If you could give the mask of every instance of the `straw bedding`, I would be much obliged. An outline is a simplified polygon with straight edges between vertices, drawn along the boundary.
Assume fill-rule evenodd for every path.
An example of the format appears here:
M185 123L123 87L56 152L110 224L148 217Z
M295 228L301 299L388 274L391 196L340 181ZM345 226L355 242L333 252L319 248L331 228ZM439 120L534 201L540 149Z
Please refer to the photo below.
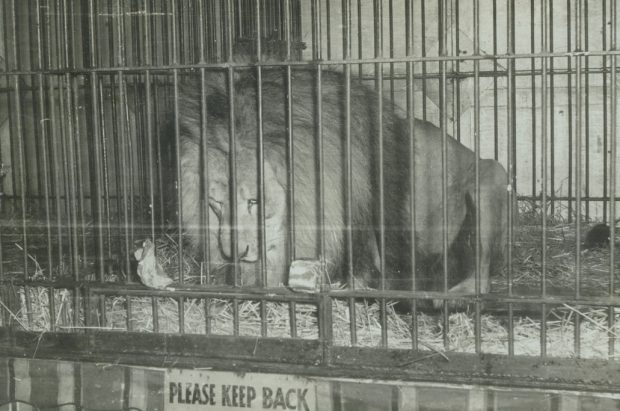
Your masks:
M580 346L579 356L586 358L610 358L610 343L615 346L611 358L620 356L620 310L603 307L581 307L563 304L546 307L546 355L561 357L575 357L575 323L579 324ZM54 292L54 323L49 313L49 289L41 287L16 287L20 310L11 309L2 301L3 320L18 323L23 329L46 332L52 329L68 332L83 328L83 305L78 305L80 313L76 318L73 291L61 289ZM178 334L179 308L184 312L185 333L202 333L209 332L214 334L233 335L233 301L215 299L203 300L185 299L181 308L177 299L161 297L157 299L158 332ZM419 348L444 355L454 352L475 352L475 314L472 307L448 314L448 329L444 330L443 313L419 311L416 318L416 330ZM535 295L539 293L542 276L542 245L541 218L539 210L527 203L521 205L519 223L515 230L512 277L514 292L525 290ZM556 216L547 218L546 284L548 294L574 295L576 273L575 242L575 224ZM100 328L154 333L152 299L143 297L109 296L104 299L106 324ZM260 301L239 300L237 308L239 313L239 336L260 336L262 323L266 326L267 336L291 338L289 305L285 303L265 302L266 320L261 322ZM580 279L582 295L609 295L609 249L582 251ZM513 320L514 354L539 355L541 351L541 307L535 306L523 312L518 306ZM504 312L483 309L481 316L481 348L484 353L507 354L509 347L509 322ZM356 300L355 320L356 346L381 346L380 305L373 301ZM412 315L398 313L390 301L387 305L387 324L388 348L412 348ZM347 301L333 300L333 329L334 345L351 346L351 318ZM3 234L4 276L17 275L24 260L18 230L15 235ZM318 335L316 307L297 303L295 312L296 338L315 339ZM168 272L176 272L179 263L174 237L165 235L156 240L158 259ZM49 276L41 262L46 254L35 247L34 235L29 237L29 265L33 278ZM183 262L185 278L199 280L200 265L188 256ZM506 292L507 287L507 271L493 278L492 293ZM53 277L69 272L66 261L52 269ZM620 283L620 264L614 268L615 283ZM128 297L131 305L131 318L127 318ZM108 278L113 280L122 276L113 274ZM582 232L587 231L588 224L583 224ZM30 225L33 235L37 225ZM44 238L39 226L38 236Z

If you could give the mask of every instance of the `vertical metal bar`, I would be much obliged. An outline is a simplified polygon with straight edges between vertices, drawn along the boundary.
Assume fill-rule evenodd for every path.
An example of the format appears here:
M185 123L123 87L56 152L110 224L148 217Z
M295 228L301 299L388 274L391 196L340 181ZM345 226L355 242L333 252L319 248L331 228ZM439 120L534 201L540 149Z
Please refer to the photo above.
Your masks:
M151 229L150 236L155 242L155 199L154 188L155 182L153 157L154 159L153 122L153 105L151 87L151 70L145 70L145 78L146 120L147 165L148 181L148 202L150 209L150 221ZM151 13L148 0L145 0L144 7L145 14L144 27L144 35L143 39L144 43L145 61L145 65L153 65L150 46L151 42L151 33L149 21L149 17Z
M294 200L294 157L293 134L292 107L292 80L291 65L286 65L286 77L287 97L286 101L287 131L287 174L288 184L287 203L289 230L288 254L289 262L295 259L295 223ZM284 19L286 50L286 61L290 61L291 57L291 7L290 0L284 0ZM291 338L297 338L296 303L292 300L289 304L289 316L290 334Z
M453 116L456 120L453 126L453 134L458 141L461 141L461 78L457 75L454 79L456 96L455 101L455 106L453 110ZM455 26L453 31L454 33L454 55L457 56L461 55L460 44L460 14L459 1L451 1L451 9L455 11ZM460 75L461 61L457 60L455 63L456 67L456 73Z
M262 287L266 287L268 283L266 262L267 260L266 255L265 202L265 180L264 175L265 171L264 156L263 112L263 104L262 97L263 93L262 84L262 67L257 64L256 71L257 101L257 111L258 127L257 140L258 192L259 214L258 223L260 263L260 269L258 282ZM261 61L262 48L261 39L262 34L260 30L261 12L261 8L258 1L255 8L257 29L256 50L257 61ZM261 322L265 321L261 315ZM261 308L264 309L264 304L261 304Z
M357 59L361 60L363 57L363 40L362 29L363 25L362 12L362 0L357 0L357 42L358 48L357 53L358 51ZM363 77L363 67L360 63L358 66L358 77L361 78Z
M152 306L153 326L153 332L158 334L159 330L159 305L158 300L156 297L152 297L151 300Z
M92 131L94 154L94 193L96 228L95 226L98 269L99 282L104 282L104 249L103 230L102 186L102 176L100 128L99 121L98 92L97 88L98 79L96 71L90 72L90 91ZM89 38L90 42L89 46L91 51L90 60L90 67L95 67L97 59L95 29L95 21L96 13L94 0L89 0L88 16L89 20Z
M181 334L185 334L185 298L181 296L178 300L178 310L179 316L178 314L179 322L179 333Z
M603 147L603 153L608 152L608 95L608 56L604 53L602 56L602 67L603 71L602 76L603 127L602 133ZM608 156L605 154L603 157L602 171L603 175L602 197L603 195L603 221L608 221L608 204L612 204L608 200ZM604 51L608 51L608 44L607 35L608 31L607 26L607 0L602 0L601 26L602 28L602 48ZM615 0L611 0L612 4Z
M41 63L42 59L40 47L40 28L36 25L41 20L38 16L39 10L33 11L34 1L28 2L28 27L31 28L29 32L29 66L31 70L41 69ZM37 213L40 212L42 206L40 197L43 190L42 185L42 170L39 168L42 163L41 157L42 153L42 146L35 143L34 154L34 161L30 160L29 163L35 165L35 169L36 183L34 188L36 195L35 205ZM38 127L36 117L39 111L38 104L36 83L39 78L34 74L29 76L31 86L29 89L31 98L30 105L33 114L32 129L32 134L35 142L40 141L40 128Z
M346 217L345 226L347 262L347 272L348 284L351 289L355 289L356 286L353 271L353 247L352 224L352 183L353 179L351 149L351 65L346 63L344 64L345 81L345 122L344 126L345 130L345 167L346 197L345 211ZM350 0L342 0L342 16L343 58L345 61L351 59L351 7ZM348 303L349 312L350 338L351 343L354 347L357 343L356 311L355 298L349 298Z
M14 81L13 88L15 96L13 109L10 114L14 113L15 123L15 128L17 139L17 156L19 175L20 202L22 223L23 261L23 271L24 279L28 281L28 241L26 221L26 197L27 195L25 161L24 154L24 140L21 97L20 80L19 74L13 75ZM21 68L17 63L19 58L18 53L16 5L14 0L12 0L11 12L10 16L13 22L12 29L12 39L11 56L16 65L17 71ZM27 288L24 291L28 301L29 295ZM31 315L31 309L28 314Z
M393 0L389 0L388 3L389 25L389 48L390 52L389 54L390 58L394 58L394 19ZM395 66L392 61L389 66L389 74L390 88L390 98L391 108L394 109L395 105Z
M497 59L493 59L493 95L494 109L493 113L494 121L493 120L494 128L494 159L499 160L499 141L498 98L498 63ZM493 24L493 55L497 55L498 51L497 32L498 34L497 19L497 0L493 0L493 10L492 14ZM509 347L510 345L510 339L509 341ZM509 318L509 324L510 322L510 317Z
M126 85L125 76L123 71L118 71L118 78L119 106L120 111L119 120L120 154L122 161L126 164L130 162L129 156L131 156L131 152L127 152L128 142L129 137L127 132L128 106L127 108ZM131 263L129 257L131 255L130 248L132 247L131 240L129 214L129 198L128 185L132 183L131 176L126 173L121 173L121 192L116 195L122 195L122 211L125 251L125 268L127 273L131 273ZM130 282L131 278L128 274L127 281Z
M69 204L70 232L71 236L70 247L70 252L73 275L75 280L79 281L79 271L78 228L77 221L78 205L76 202L76 190L82 188L77 185L77 174L80 172L76 169L79 165L76 160L75 150L75 129L79 128L79 123L75 123L75 128L74 130L73 114L77 111L73 103L72 82L71 76L67 73L65 76L65 80L67 107L67 126L66 135L68 160L69 160L68 168L69 174L68 179L69 185L66 190L66 195L68 198Z
M326 47L327 60L331 60L331 55L332 57L331 50L332 47L331 42L331 4L330 0L322 0L325 1L325 21L326 41L327 44Z
M569 223L573 221L573 166L573 109L572 62L572 57L568 56L567 59L567 70L568 76L567 83L567 88L570 92L567 93L568 100L567 104L568 112L567 120L568 122L568 173L567 186L568 207L567 214ZM566 6L567 16L566 20L567 30L567 51L572 51L572 27L571 0L566 0Z
M575 234L576 238L575 245L575 297L580 298L581 268L581 246L580 242L581 236L581 223L582 183L582 156L581 152L582 148L583 122L583 86L582 82L583 72L583 58L578 55L575 56L576 76L576 101L575 108L576 112L575 135L575 164L576 168L575 177L575 205L576 209ZM582 0L576 0L576 11L575 15L576 23L576 53L582 52L582 31L583 27L582 16Z
M532 140L531 147L531 162L532 166L531 187L531 194L534 198L537 194L537 177L536 170L537 156L536 133L537 135L536 110L536 58L532 57L530 60L531 94L532 103L531 104L531 136ZM534 54L536 51L535 26L535 5L539 3L535 0L530 0L530 53ZM544 209L545 205L544 201L541 207Z
M581 242L582 198L582 158L583 96L582 83L583 59L579 54L575 56L576 95L575 110L576 110L575 131L575 230L575 294L576 298L580 298L581 293L580 289L581 281ZM582 5L582 0L576 0L575 9L576 33L575 48L577 53L582 52L582 32L583 28ZM574 354L576 358L580 358L580 316L576 316L574 330Z
M207 98L207 73L205 68L201 66L200 73L201 97L201 136L200 140L202 163L202 174L201 179L202 183L201 194L201 215L203 247L202 253L207 283L211 280L210 232L209 228L210 224L209 218L209 200L208 196L209 190L208 153L208 145L207 122L208 115ZM205 39L204 4L202 0L199 3L199 35L200 39L199 48L199 59L200 63L206 63L205 52ZM207 320L207 333L210 333L210 320ZM205 309L208 309L208 300L205 300Z
M288 181L287 206L288 214L289 234L288 250L289 262L295 259L295 233L294 180L294 153L292 108L292 74L291 65L286 65L286 95L287 153L287 177ZM290 0L285 0L285 29L286 51L286 60L291 61L291 15Z
M53 267L52 252L51 217L49 187L50 182L48 158L49 155L47 141L48 137L47 132L47 126L48 122L43 120L46 118L46 107L44 89L45 78L41 72L37 75L38 91L38 106L39 132L41 152L41 166L40 168L43 179L42 190L44 198L47 246L47 263L49 268L48 275L50 280L52 275L51 267ZM35 20L37 35L37 62L36 69L43 70L43 52L41 6L40 0L37 0L35 4ZM53 293L52 291L50 302L50 307L53 299ZM3 265L0 259L0 267ZM2 269L0 268L0 279Z
M480 205L480 100L480 64L478 59L473 61L474 67L474 128L475 178L475 188L476 204ZM480 297L481 291L481 273L480 269L481 251L481 218L480 213L475 213L475 285L476 295ZM474 32L474 56L480 56L480 9L479 0L474 0L474 20L473 24ZM477 298L475 306L475 349L476 353L481 353L481 304Z
M448 159L447 110L446 106L447 88L446 62L443 60L439 62L440 78L439 103L440 117L441 149L441 176L442 180L441 185L442 199L441 197L442 213L442 241L443 289L443 294L447 295L449 286L448 281L448 252L449 248L448 235L448 229L450 222L448 218ZM447 0L439 0L438 14L439 40L439 56L447 56L447 37L448 33L447 20ZM443 298L443 337L444 347L448 348L448 328L449 324L448 311L448 298Z
M548 170L547 159L548 152L547 147L547 129L548 125L547 120L548 111L547 106L547 81L548 59L544 56L541 60L541 157L541 172L542 176L541 187L541 233L542 237L541 258L541 293L542 297L546 297L547 252L547 174ZM547 4L548 0L542 0L541 30L542 42L542 53L548 53L548 32L547 21L548 17L547 10Z
M129 332L133 331L133 320L132 322L133 313L131 297L129 294L125 294L126 304L126 328Z
M506 273L507 279L508 295L512 295L513 291L512 266L513 215L513 197L515 188L513 184L514 167L513 160L513 149L514 133L513 123L515 123L513 106L514 100L512 97L515 92L513 79L514 77L514 62L509 59L506 61L507 67L507 158L506 162L507 166L507 186L511 189L507 191L507 199L508 203L507 212L508 225L507 234L507 269ZM515 53L514 34L514 0L507 0L507 54L513 55ZM512 304L508 304L509 316L509 337L508 346L509 356L514 356L514 337Z
M258 131L257 141L258 191L259 214L258 223L260 263L258 283L263 287L268 286L267 271L265 214L265 182L264 145L263 122L263 109L262 68L259 63L256 67L257 103ZM255 9L257 26L256 45L256 53L257 61L261 62L262 49L261 36L263 35L261 31L261 7L257 1ZM259 306L261 329L261 336L267 337L267 321L266 304L264 300L261 300Z
M617 173L617 148L618 126L617 119L619 114L618 111L617 90L618 86L617 77L618 66L617 61L617 54L611 55L611 75L610 79L611 89L611 115L609 141L610 158L609 183L610 208L609 212L610 220L610 247L609 270L609 296L615 295L615 278L616 266L615 245L613 239L616 239L616 195ZM617 50L617 6L616 1L611 1L610 10L611 23L610 32L611 37L610 44L610 49L614 51ZM617 326L616 313L616 309L612 306L608 306L608 327L611 331L613 326ZM609 357L613 359L615 348L615 333L609 332L608 349Z
M212 332L212 323L211 304L211 300L208 298L204 298L203 301L205 320L205 334L210 335Z
M375 86L377 94L377 128L378 134L377 139L378 171L379 191L378 195L379 203L379 212L378 216L379 232L380 280L380 289L385 291L386 287L385 256L385 222L384 175L383 120L383 63L375 63ZM374 52L375 58L383 58L383 34L382 29L383 13L382 2L378 0L374 0ZM385 299L380 299L381 347L387 347L387 309Z
M415 161L416 147L415 143L416 139L415 126L416 122L415 117L415 88L414 84L415 68L413 61L407 61L407 68L406 90L407 96L407 117L409 137L409 161L408 161L410 172L409 177L410 221L411 219L410 234L410 239L411 245L410 249L411 267L411 290L415 292L417 290L416 265L415 212ZM413 2L405 2L406 45L406 56L410 59L414 54L415 24L415 15ZM412 350L418 350L417 300L414 298L411 302L411 322Z
M583 57L584 71L584 101L583 105L584 113L584 117L583 121L584 127L583 131L584 161L584 172L583 178L585 181L583 193L585 197L585 220L590 221L590 148L589 136L590 122L590 84L589 73L590 69L589 60L587 54ZM585 52L589 51L589 30L588 7L589 1L583 2L583 14L582 18L583 32L583 48Z
M427 64L425 60L422 63L422 118L425 122L427 119L427 108L426 104L427 88ZM425 1L421 1L420 4L421 9L420 13L421 17L421 49L422 57L426 57L426 20Z
M128 214L127 193L127 179L130 178L126 173L120 173L120 187L117 187L117 195L122 202L123 229L121 230L124 240L125 269L127 274L126 280L129 284L131 280L130 271L131 273L131 264L130 259L131 251ZM123 164L127 164L128 160L126 151L127 141L126 125L123 121L128 117L127 108L127 104L125 92L125 85L124 72L120 69L117 74L118 78L119 108L120 112L118 116L119 148L120 157ZM117 51L117 64L121 67L126 64L125 60L124 41L125 40L124 31L121 16L124 14L121 6L121 0L116 0L116 12L120 19L117 25L117 36L118 40Z
M234 70L233 66L229 66L227 72L228 81L229 115L229 171L230 175L229 182L230 207L231 241L231 253L234 264L233 270L234 286L240 286L239 269L238 236L237 217L237 195L236 144L235 119L235 97ZM229 63L233 62L233 19L234 12L231 0L226 0L226 34L227 58ZM234 335L239 335L239 300L235 298L233 301L233 331ZM236 11L240 13L241 9Z
M104 77L100 76L98 79L99 83L99 88L98 92L99 106L101 142L102 164L103 168L102 173L103 181L103 200L105 216L105 223L107 251L107 261L111 260L111 231L110 198L109 180L108 151L108 133L106 127L106 121L104 95L104 90L106 86L104 81ZM71 200L70 195L67 201L68 209L70 208ZM68 187L67 193L70 193L69 187Z
M56 244L57 242L56 256L58 263L63 262L63 243L64 241L62 233L63 226L62 217L61 194L60 171L60 166L61 162L59 156L59 141L57 123L57 117L55 91L54 85L56 77L50 77L48 80L48 93L50 112L49 116L50 120L51 138L49 147L52 157L51 162L53 181L52 185L53 189L56 222L55 226Z
M321 267L321 293L318 300L319 315L319 337L323 346L323 363L327 365L331 363L332 329L332 301L328 293L329 284L325 284L326 278L326 265L325 252L326 248L325 235L325 194L324 181L325 183L322 119L322 66L320 62L322 56L321 33L321 18L320 1L312 0L311 4L312 22L312 48L313 59L316 63L316 114L315 123L317 130L316 142L317 148L318 185L319 199L318 205L319 225L319 248Z
M179 281L182 285L184 282L184 273L183 264L184 258L183 235L183 200L182 195L183 185L181 167L180 149L181 145L179 113L179 69L173 68L173 98L174 120L175 147L178 147L175 151L176 176L177 180L177 202L178 206L177 210L178 220L177 220L179 229L177 243L179 255L178 260ZM172 61L173 65L179 64L179 52L178 37L176 21L176 0L171 6L171 33L172 37L171 39Z
M549 179L550 184L549 191L551 195L549 211L551 216L555 215L555 130L555 94L554 71L554 60L552 57L549 61L549 101L549 135L549 144L550 148L549 155L550 171ZM548 27L547 31L548 41L548 49L550 52L554 52L553 37L554 28L553 15L554 17L553 4L554 0L548 0Z

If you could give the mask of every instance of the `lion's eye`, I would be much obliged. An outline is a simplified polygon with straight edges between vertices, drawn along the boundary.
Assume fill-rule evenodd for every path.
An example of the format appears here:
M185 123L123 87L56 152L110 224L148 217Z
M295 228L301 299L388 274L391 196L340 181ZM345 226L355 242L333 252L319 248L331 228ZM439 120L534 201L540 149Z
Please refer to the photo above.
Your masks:
M250 199L248 200L247 201L248 212L251 216L252 212L252 208L259 203L257 199Z

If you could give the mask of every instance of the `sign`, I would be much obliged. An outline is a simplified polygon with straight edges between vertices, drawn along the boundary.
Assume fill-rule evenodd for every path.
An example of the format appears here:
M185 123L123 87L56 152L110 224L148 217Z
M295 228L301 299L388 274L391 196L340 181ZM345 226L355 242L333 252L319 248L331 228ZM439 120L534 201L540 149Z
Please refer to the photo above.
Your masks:
M165 388L165 410L288 410L317 411L316 400L316 382L306 378L289 375L227 372L202 370L188 370L170 369L166 371Z

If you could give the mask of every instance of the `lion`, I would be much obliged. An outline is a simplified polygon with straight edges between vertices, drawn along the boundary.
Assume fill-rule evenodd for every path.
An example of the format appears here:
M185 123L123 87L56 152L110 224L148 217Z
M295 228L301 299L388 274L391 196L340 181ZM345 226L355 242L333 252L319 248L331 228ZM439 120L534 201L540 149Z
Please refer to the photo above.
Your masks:
M414 158L409 157L409 133L407 123L385 102L380 122L377 107L380 97L360 80L352 79L350 85L350 113L345 108L345 79L341 73L324 69L321 74L321 120L319 124L317 108L319 100L316 69L293 68L291 79L291 95L287 96L287 78L282 69L263 67L262 72L262 121L264 164L265 253L266 287L286 284L289 264L293 258L324 258L330 281L349 280L344 273L350 269L362 283L375 287L381 284L381 267L385 266L386 289L411 290L411 214L410 171L413 166L415 178L415 255L419 271L417 289L429 282L430 269L444 253L441 156L442 142L440 130L430 123L415 120ZM242 284L258 284L262 237L260 228L258 178L258 89L254 68L237 70L233 79L236 174L236 230L232 229L230 200L231 192L230 104L226 72L210 71L206 78L207 117L204 131L208 155L206 161L201 158L201 81L193 76L183 85L180 95L179 123L181 127L182 222L190 243L200 244L200 205L206 189L201 177L204 164L208 164L208 203L218 226L211 242L214 261L229 261L237 254ZM476 213L480 216L481 293L489 292L489 275L501 265L506 227L506 172L495 160L480 160L480 197L475 194L475 153L448 136L447 141L448 171L446 179L448 193L446 230L449 258L457 272L450 272L451 292L473 294L475 281L473 258ZM350 121L351 199L347 199L347 145L344 137L346 121ZM350 219L352 266L348 266L346 229ZM291 98L292 142L288 140L287 98ZM384 219L380 221L378 194L383 188ZM379 136L382 136L383 181L380 181ZM236 254L232 250L233 230L237 235ZM385 256L380 255L379 244L384 244ZM385 228L385 239L380 236L380 225ZM321 189L324 195L324 205L320 200Z

